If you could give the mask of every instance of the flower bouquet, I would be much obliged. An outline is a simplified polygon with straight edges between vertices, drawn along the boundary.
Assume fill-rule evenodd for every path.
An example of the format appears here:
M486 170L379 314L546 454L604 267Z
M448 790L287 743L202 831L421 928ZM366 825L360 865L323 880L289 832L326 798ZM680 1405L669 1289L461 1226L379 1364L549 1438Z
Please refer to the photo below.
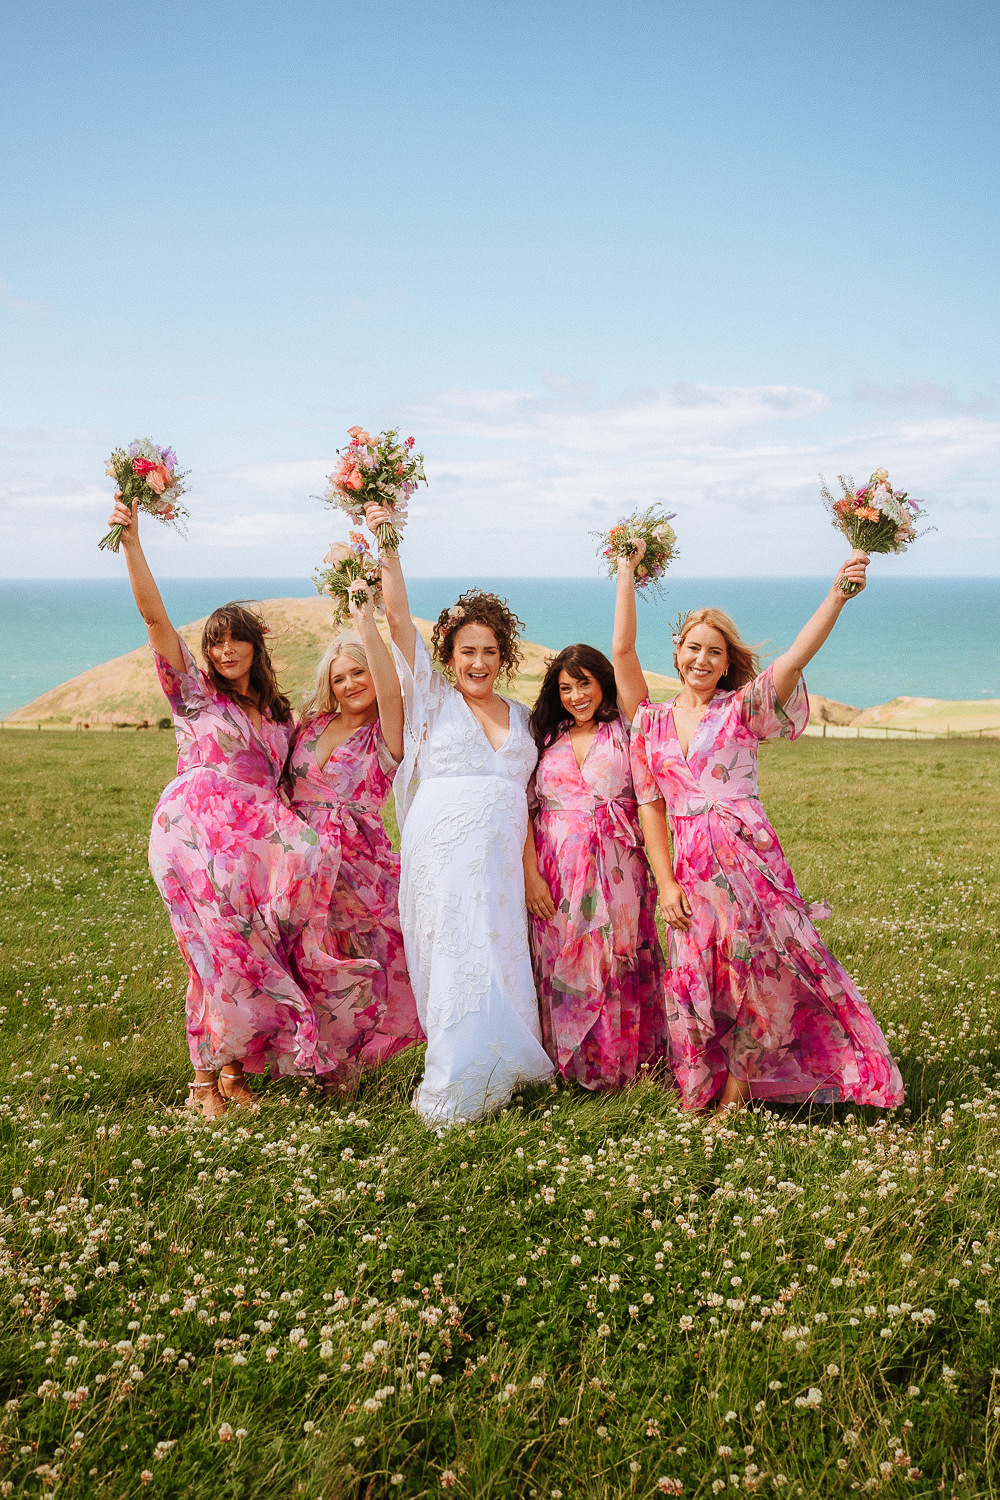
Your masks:
M135 439L127 449L115 449L106 465L106 474L115 480L123 502L128 507L137 500L141 511L163 522L180 526L189 513L178 501L187 488L183 482L189 471L178 470L176 455L171 448L161 448L148 439ZM118 551L124 527L115 524L98 545L100 549Z
M607 560L608 577L615 578L619 559L633 557L637 551L637 542L645 540L645 552L635 571L636 588L662 595L662 578L667 568L677 555L676 535L670 523L675 513L665 513L659 503L655 503L643 511L636 512L619 523L606 534L593 532L600 544L600 555Z
M844 495L836 500L822 478L822 496L836 528L841 531L856 551L881 554L896 553L904 550L917 538L916 522L925 513L920 507L920 502L908 498L906 492L891 490L887 469L875 470L865 488L856 488L852 476L837 476ZM858 585L842 579L839 588L848 595L858 592Z
M348 618L351 585L363 581L368 587L375 608L382 608L381 571L378 559L372 553L366 538L361 533L351 532L349 543L333 543L324 559L327 569L317 569L313 576L317 591L330 597L334 606L335 624L339 626Z
M372 504L384 505L392 512L393 520L378 527L377 540L382 551L397 551L405 523L408 501L420 482L426 483L423 454L413 454L414 437L399 442L399 429L392 429L373 436L358 425L349 429L351 444L340 451L340 467L328 477L329 485L322 498L343 511L357 524L363 521L366 507Z

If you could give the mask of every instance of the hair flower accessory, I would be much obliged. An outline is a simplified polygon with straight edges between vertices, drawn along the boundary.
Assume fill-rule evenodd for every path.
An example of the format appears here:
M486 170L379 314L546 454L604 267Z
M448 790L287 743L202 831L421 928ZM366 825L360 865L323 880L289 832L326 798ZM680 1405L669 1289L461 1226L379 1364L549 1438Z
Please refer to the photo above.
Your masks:
M921 533L916 530L916 522L925 514L919 501L908 498L906 492L892 490L887 470L881 467L872 474L867 486L857 489L851 476L837 476L844 495L836 500L821 476L822 496L835 527L842 532L856 551L883 554L903 552ZM842 578L839 587L847 596L858 592L858 585Z
M136 501L141 511L166 524L172 524L181 529L188 513L180 503L180 497L188 488L183 482L189 472L178 469L176 455L170 447L161 448L148 439L134 439L127 449L116 449L106 463L106 475L115 480L123 504L128 508ZM114 525L98 544L100 548L118 552L124 526Z
M619 559L634 557L638 551L637 542L645 541L645 551L635 570L636 589L658 596L662 595L662 580L667 568L677 555L676 535L670 523L675 513L665 513L658 501L643 511L637 511L614 526L608 534L592 533L599 543L601 557L606 560L608 577L615 578Z
M384 506L390 511L393 520L378 527L377 541L382 550L397 551L407 516L407 506L419 483L426 483L423 454L413 454L415 440L411 437L400 443L398 427L373 435L359 425L347 430L351 441L348 447L338 451L340 462L336 471L328 476L328 488L320 498L346 513L357 526L364 520L366 506L373 504Z
M449 607L448 612L449 621L456 625L465 618L465 610L460 604L456 604Z

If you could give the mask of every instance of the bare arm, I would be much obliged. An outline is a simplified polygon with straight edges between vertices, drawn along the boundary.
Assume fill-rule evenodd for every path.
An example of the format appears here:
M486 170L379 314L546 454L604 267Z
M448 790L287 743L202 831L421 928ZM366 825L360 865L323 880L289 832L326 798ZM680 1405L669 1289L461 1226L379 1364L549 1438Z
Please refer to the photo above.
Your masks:
M405 582L397 553L386 553L382 559L382 591L391 637L413 672L415 663L416 629L411 618ZM366 509L366 523L373 535L378 525L393 520L387 508L371 505Z
M637 628L635 586L635 568L645 552L645 543L641 541L636 555L630 559L620 558L618 564L612 651L617 690L623 710L629 721L633 719L641 702L648 697L649 691L636 650L636 636Z
M846 594L839 586L841 578L845 578L858 585L858 592L864 590L869 559L866 554L856 552L839 570L826 597L811 618L800 631L791 647L774 661L771 669L777 699L783 706L791 696L805 667L823 645L831 633L845 604L855 595Z
M555 907L549 886L538 868L534 829L534 820L529 816L526 838L523 853L526 903L529 913L544 920L551 920L555 914Z
M660 910L667 925L684 932L691 926L691 906L686 894L677 881L673 869L665 802L661 799L652 803L640 805L639 810L647 856L658 886Z
M382 736L390 753L397 762L403 758L403 702L397 674L390 655L375 624L372 602L366 584L360 583L352 587L350 612L365 650L369 669L375 687Z
M139 535L137 502L133 502L130 510L117 498L109 524L123 526L121 545L125 553L131 586L137 607L146 624L151 646L175 671L184 672L184 661L179 637L168 616L158 589L142 550Z

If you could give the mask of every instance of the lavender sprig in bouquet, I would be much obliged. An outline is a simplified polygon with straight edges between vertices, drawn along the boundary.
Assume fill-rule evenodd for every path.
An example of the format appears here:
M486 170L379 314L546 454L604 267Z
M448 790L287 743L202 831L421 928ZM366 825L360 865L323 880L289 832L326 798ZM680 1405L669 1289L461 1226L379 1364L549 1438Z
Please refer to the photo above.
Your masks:
M324 559L328 568L316 570L312 577L317 591L330 597L334 606L334 621L338 627L348 619L351 586L358 581L366 584L376 610L382 608L381 573L379 559L372 554L366 538L361 533L351 532L349 543L333 543Z
M183 482L189 471L178 470L176 454L170 447L162 448L147 438L134 440L127 449L115 449L106 465L106 474L113 479L126 507L137 501L141 511L164 523L173 524L182 530L188 515L186 508L180 504L180 497L188 488ZM124 526L114 525L98 544L100 548L118 552Z
M394 520L378 527L377 540L382 551L394 551L398 549L406 519L408 501L420 483L426 483L423 454L413 454L415 440L412 436L400 443L398 429L392 429L373 436L358 425L349 429L350 445L339 452L341 461L338 469L328 477L328 487L321 499L344 511L356 525L363 522L367 505L376 504L388 508Z
M886 554L904 551L917 538L916 521L925 514L919 501L909 499L906 492L892 490L887 470L883 468L874 472L865 488L856 488L852 476L837 476L844 495L836 500L822 478L822 496L835 527L842 532L856 552ZM850 596L858 591L858 585L844 579L840 583L841 590Z

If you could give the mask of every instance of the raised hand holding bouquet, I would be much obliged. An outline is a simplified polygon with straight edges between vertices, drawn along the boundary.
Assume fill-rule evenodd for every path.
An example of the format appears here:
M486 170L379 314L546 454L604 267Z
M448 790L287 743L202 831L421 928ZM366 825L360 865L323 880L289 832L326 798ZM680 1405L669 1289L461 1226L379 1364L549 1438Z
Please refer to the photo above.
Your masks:
M382 608L381 571L378 559L373 555L365 537L359 533L351 532L349 543L333 543L323 561L329 565L325 570L319 569L312 575L317 591L330 597L334 605L335 623L338 627L348 618L350 611L350 598L352 586L360 582L367 586L375 608Z
M382 551L397 551L407 512L407 503L420 482L426 483L423 454L413 454L415 441L412 436L400 443L398 429L392 429L373 436L358 425L349 429L350 445L339 452L341 460L339 468L329 476L329 486L322 499L344 511L357 525L363 520L366 507L372 504L384 505L391 514L391 520L379 525L377 539Z
M654 503L645 510L636 512L620 522L607 533L593 533L600 543L600 555L607 560L608 577L615 578L620 557L631 559L641 550L638 544L644 541L645 549L635 570L635 588L661 596L663 574L677 555L677 538L670 523L675 513L665 513L659 503Z
M179 498L188 488L183 482L189 471L178 470L176 455L171 448L161 448L148 439L135 439L127 449L115 449L106 465L106 474L115 480L123 504L129 509L137 502L140 510L165 523L171 523L179 527L189 514ZM118 552L124 527L116 523L99 543L99 548Z
M916 521L925 514L919 502L908 498L906 492L892 490L886 469L875 470L865 488L856 488L852 476L837 476L843 492L842 498L836 500L823 480L821 493L836 528L843 533L858 554L897 553L906 549L917 538ZM858 585L845 578L838 585L848 595L859 592Z

